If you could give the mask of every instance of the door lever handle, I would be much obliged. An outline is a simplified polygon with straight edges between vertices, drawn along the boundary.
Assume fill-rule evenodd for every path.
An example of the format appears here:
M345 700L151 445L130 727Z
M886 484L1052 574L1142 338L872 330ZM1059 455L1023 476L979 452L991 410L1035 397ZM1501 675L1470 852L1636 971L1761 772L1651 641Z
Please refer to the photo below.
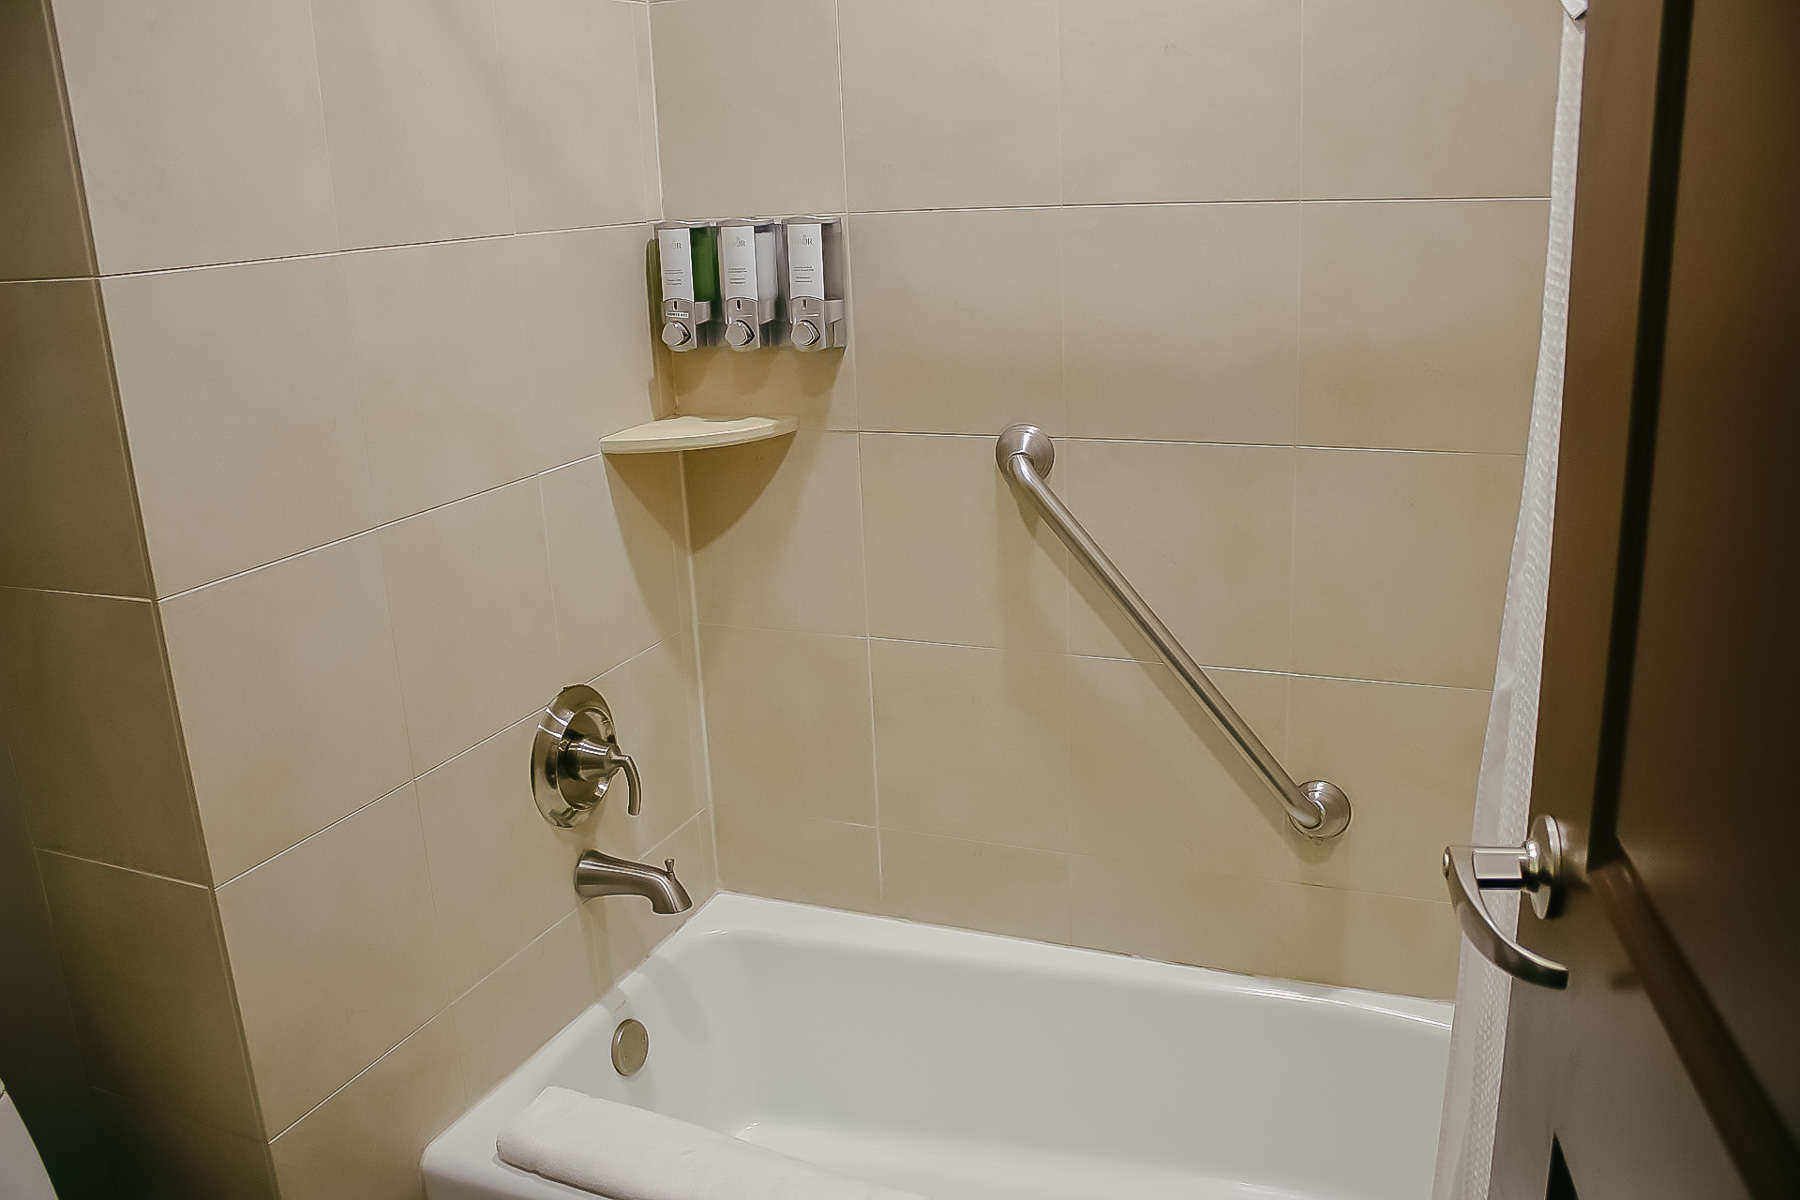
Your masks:
M1556 916L1568 881L1563 829L1555 819L1540 814L1534 820L1525 844L1515 847L1446 847L1442 865L1450 900L1464 935L1484 958L1518 980L1556 990L1567 988L1569 973L1567 966L1529 950L1499 928L1483 899L1484 891L1511 890L1526 892L1538 917L1547 919Z

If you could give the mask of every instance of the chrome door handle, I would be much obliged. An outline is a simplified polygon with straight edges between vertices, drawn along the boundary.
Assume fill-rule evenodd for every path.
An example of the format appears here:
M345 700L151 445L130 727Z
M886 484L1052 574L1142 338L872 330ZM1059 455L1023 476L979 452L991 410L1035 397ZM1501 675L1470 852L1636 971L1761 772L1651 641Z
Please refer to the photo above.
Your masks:
M1569 881L1565 852L1566 840L1560 823L1541 814L1533 820L1528 840L1519 847L1446 847L1442 866L1451 903L1464 935L1483 957L1518 980L1553 989L1567 988L1569 968L1528 949L1500 929L1485 904L1482 893L1491 890L1515 890L1527 893L1539 918L1555 917Z

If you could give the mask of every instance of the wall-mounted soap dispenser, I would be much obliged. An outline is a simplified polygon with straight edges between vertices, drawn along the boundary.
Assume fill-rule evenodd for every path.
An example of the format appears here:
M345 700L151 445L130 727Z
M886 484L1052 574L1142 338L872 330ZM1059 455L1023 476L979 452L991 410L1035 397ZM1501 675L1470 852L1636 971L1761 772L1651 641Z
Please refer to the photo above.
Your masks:
M787 261L787 285L789 340L794 349L811 352L843 347L848 341L848 324L844 293L845 261L842 221L834 217L795 217L784 220Z
M718 227L718 258L724 309L723 337L728 348L746 352L781 342L781 287L784 274L778 224L771 221L740 219L721 222Z
M661 286L659 313L662 321L660 338L671 350L682 352L717 342L719 335L719 268L716 225L709 222L659 222L656 227Z

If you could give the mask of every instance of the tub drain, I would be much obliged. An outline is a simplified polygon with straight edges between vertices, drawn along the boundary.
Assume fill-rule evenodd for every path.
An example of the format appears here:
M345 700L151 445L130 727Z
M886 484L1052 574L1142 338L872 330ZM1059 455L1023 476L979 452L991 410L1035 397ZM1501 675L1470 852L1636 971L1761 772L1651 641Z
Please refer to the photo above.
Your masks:
M627 1018L617 1026L611 1040L611 1062L621 1076L629 1077L636 1074L646 1062L649 1045L648 1033L644 1025L635 1019Z

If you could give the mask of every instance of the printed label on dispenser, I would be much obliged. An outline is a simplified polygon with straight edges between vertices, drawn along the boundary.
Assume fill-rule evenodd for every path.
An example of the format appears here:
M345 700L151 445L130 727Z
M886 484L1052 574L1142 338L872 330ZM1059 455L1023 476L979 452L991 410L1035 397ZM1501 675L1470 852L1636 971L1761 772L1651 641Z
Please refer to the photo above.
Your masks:
M690 230L683 228L657 230L663 300L678 299L691 301L695 298Z
M824 258L822 225L818 223L788 223L788 256L789 294L791 298L824 298Z
M755 300L758 294L757 285L758 251L756 231L753 226L727 226L720 229L720 257L722 266L724 295L727 299L738 298Z

